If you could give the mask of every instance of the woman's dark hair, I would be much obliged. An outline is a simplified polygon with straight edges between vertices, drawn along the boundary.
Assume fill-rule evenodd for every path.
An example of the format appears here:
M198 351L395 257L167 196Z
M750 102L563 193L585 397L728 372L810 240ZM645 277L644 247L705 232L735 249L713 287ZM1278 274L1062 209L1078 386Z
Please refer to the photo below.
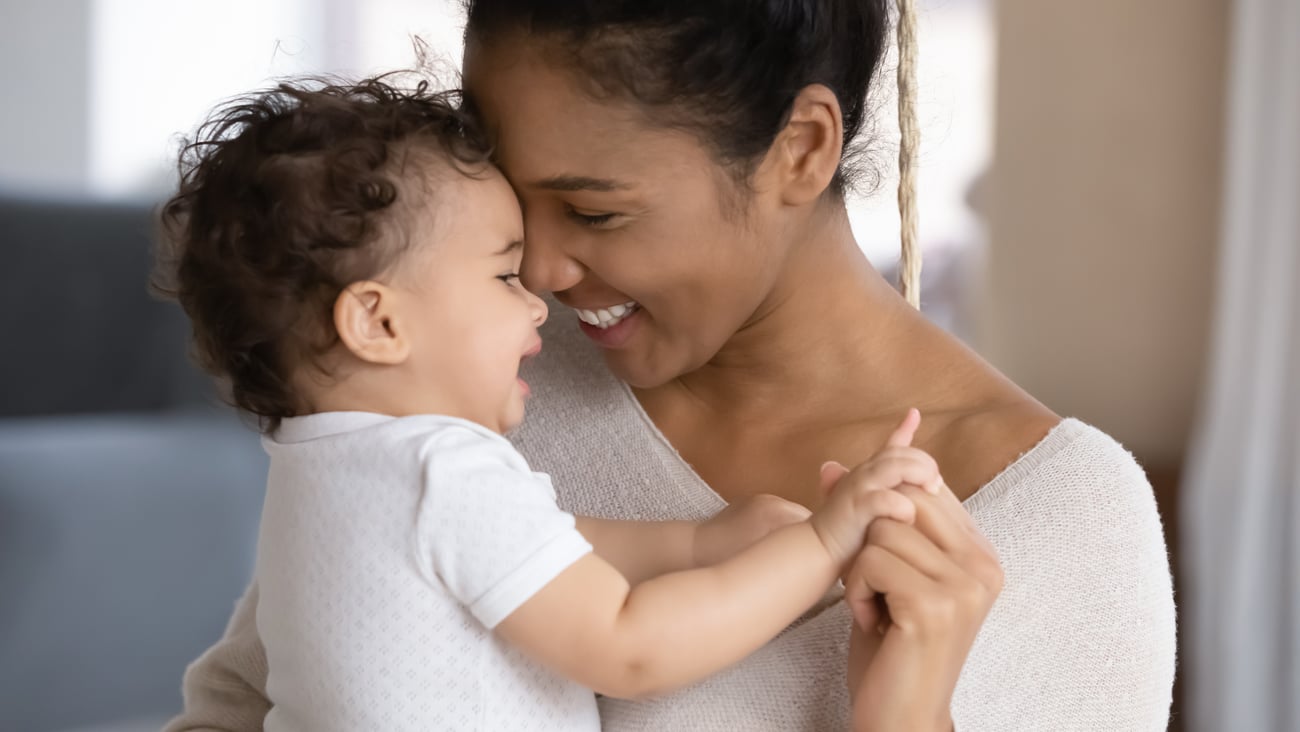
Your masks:
M810 84L823 84L833 91L840 103L844 126L844 157L832 186L839 195L859 180L863 147L854 144L868 119L867 96L887 42L889 20L887 0L552 0L464 0L467 13L466 41L517 43L520 33L544 43L548 50L561 53L594 95L625 96L649 109L658 123L695 132L743 181L783 128L799 91Z
M314 360L337 342L331 314L334 301L349 283L380 275L402 251L410 236L393 213L433 204L431 186L424 168L406 169L407 164L433 162L474 176L491 152L473 120L461 111L456 92L431 92L426 81L405 90L392 85L392 74L351 84L315 78L296 81L228 101L181 147L178 191L161 207L158 261L152 282L156 292L177 299L191 320L195 354L202 367L222 381L234 406L260 417L263 430L275 430L282 418L299 414L304 404L291 387L291 371L306 359Z

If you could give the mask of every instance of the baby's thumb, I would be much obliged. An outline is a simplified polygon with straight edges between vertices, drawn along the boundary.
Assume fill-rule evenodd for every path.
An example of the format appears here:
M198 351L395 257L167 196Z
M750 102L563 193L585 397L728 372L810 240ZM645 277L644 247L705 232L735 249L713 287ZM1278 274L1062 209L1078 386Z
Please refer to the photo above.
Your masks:
M826 496L831 492L842 477L850 472L848 468L841 464L835 461L827 461L820 466L819 485L821 496Z

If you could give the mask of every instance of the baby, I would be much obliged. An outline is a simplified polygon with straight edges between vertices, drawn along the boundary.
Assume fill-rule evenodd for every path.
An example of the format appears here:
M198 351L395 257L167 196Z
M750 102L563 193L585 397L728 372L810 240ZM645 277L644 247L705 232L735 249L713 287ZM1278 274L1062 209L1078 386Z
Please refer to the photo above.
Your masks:
M874 517L912 522L915 507L895 486L912 483L937 491L940 480L933 459L908 445L920 419L913 409L877 457L842 478L817 512L774 522L755 502L706 522L626 522L574 516L558 508L548 475L533 472L503 435L522 421L529 387L518 375L521 362L538 354L547 306L518 282L525 227L512 189L489 161L489 145L452 94L396 86L391 75L351 85L299 82L239 99L220 109L182 153L180 187L162 209L161 285L190 315L199 360L224 383L235 406L259 417L271 462L256 563L257 629L269 661L267 730L598 730L595 692L627 698L662 693L722 669L762 646L820 599L859 550Z

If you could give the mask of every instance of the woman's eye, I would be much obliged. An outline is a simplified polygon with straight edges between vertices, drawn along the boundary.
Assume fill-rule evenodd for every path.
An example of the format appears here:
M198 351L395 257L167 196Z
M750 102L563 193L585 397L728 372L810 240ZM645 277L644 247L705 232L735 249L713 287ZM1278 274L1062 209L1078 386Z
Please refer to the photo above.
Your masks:
M617 215L613 213L591 214L583 213L569 207L568 214L575 221L584 226L595 228L599 228L609 224Z
M513 282L519 280L519 274L515 272L499 275L496 278L502 281L509 285Z

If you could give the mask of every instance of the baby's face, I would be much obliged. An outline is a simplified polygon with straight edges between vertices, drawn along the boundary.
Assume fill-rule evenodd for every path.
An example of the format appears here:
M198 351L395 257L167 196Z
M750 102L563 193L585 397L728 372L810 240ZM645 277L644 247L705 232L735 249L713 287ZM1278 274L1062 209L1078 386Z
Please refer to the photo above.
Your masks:
M428 406L427 410L470 420L501 433L521 423L529 387L518 375L521 362L540 351L541 340L536 328L547 318L546 304L521 286L517 275L521 261L524 231L521 214L515 195L500 173L493 169L477 180L447 172L438 182L437 204L418 208L427 219L410 228L415 238L397 266L393 285L399 290L412 345L406 371L413 379L406 383L420 392L408 396Z

